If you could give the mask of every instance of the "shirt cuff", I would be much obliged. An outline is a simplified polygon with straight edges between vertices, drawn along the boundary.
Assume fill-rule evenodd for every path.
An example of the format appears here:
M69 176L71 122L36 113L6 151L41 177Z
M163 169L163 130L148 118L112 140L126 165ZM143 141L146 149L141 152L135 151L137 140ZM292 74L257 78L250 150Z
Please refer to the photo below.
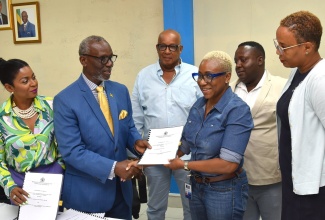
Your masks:
M187 155L191 153L190 148L186 141L184 140L182 140L181 143L180 147L179 145L179 150L180 150L185 154Z
M115 161L113 165L109 176L108 175L108 179L112 180L115 176L115 173L114 172L117 161Z
M17 185L13 185L9 187L5 187L4 190L5 194L9 199L10 197L11 192L16 186L17 188Z
M142 154L138 151L136 149L135 144L133 148L135 153L134 155L137 157L140 158L144 155Z
M235 152L229 150L225 148L221 148L220 153L220 158L227 161L236 163L240 164L241 160L242 160L243 156Z

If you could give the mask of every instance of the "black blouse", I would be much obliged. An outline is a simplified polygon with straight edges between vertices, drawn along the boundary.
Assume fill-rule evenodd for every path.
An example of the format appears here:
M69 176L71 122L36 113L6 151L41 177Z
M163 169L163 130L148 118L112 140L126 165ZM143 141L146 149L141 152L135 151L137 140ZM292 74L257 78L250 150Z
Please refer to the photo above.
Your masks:
M305 78L309 72L302 74L297 70L293 79L289 87L280 98L277 104L277 114L281 121L281 126L279 142L279 161L282 175L283 187L292 191L293 190L292 177L292 169L291 165L292 157L291 151L292 147L291 138L291 132L289 122L288 113L288 109L291 98L295 89Z

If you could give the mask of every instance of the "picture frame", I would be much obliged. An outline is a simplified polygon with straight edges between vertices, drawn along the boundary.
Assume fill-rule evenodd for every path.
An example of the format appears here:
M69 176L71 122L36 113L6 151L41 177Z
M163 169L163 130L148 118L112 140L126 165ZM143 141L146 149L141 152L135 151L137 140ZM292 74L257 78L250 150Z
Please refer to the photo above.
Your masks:
M24 3L11 4L12 21L13 33L13 39L15 44L28 43L41 43L41 30L40 17L39 2L27 2Z
M0 0L0 14L1 12L0 21L0 31L3 30L8 30L12 29L11 24L11 9L10 11L11 5L11 0Z

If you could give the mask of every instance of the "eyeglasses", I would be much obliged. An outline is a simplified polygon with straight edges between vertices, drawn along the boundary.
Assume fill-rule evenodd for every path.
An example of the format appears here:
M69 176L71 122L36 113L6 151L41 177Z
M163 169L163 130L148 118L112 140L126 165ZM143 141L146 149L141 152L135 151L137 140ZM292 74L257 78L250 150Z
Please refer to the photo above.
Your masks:
M205 75L198 73L192 73L192 75L193 79L197 82L202 80L203 78L206 83L213 82L211 81L215 78L226 74L226 72L221 72L219 73L215 73L203 74Z
M87 56L95 58L100 59L100 60L103 65L107 64L108 61L111 61L113 63L115 62L118 56L113 54L112 56L105 56L99 57L87 54L80 54L83 56Z
M180 46L183 46L181 45L173 45L175 44L169 45L161 44L157 44L156 47L159 51L164 51L168 48L171 52L173 52L177 51Z
M273 39L275 47L279 52L281 55L284 53L284 49L285 50L299 46L305 44L306 42L298 44L292 46L284 47L286 48L281 47L276 39Z

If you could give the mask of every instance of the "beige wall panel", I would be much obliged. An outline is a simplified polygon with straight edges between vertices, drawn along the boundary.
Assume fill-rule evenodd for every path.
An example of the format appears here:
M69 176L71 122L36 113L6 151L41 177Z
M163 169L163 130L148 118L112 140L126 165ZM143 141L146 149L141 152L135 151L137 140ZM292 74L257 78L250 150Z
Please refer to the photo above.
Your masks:
M163 30L163 11L162 0L92 0L88 1L78 0L40 0L42 43L26 44L14 44L11 30L0 31L0 56L6 59L15 58L26 60L31 65L39 80L39 94L53 96L72 82L79 76L81 69L77 52L80 41L88 35L95 34L105 37L110 43L114 52L119 55L113 70L112 80L126 84L131 92L136 75L141 68L156 61L157 57L155 49L158 34ZM195 64L199 65L201 59L206 52L213 50L224 50L233 57L238 44L247 40L254 40L262 44L266 51L266 66L273 74L287 77L289 72L278 60L272 40L275 36L275 32L281 19L292 12L300 10L309 10L318 16L324 27L325 21L325 15L323 11L325 4L322 0L290 0L282 1L250 0L246 1L230 0L194 0L194 18ZM0 103L8 97L8 93L1 86L0 91ZM30 2L28 0L12 0L12 3ZM321 43L320 51L321 55L325 54L323 43ZM233 70L233 79L237 78Z
M301 10L308 10L318 16L324 28L325 24L325 1L319 0L274 0L270 1L264 0L249 0L245 1L233 0L194 0L194 30L195 52L195 64L199 65L204 54L212 50L223 50L233 57L239 43L250 40L256 41L262 44L266 52L266 68L272 73L287 78L291 69L284 68L278 59L273 42L276 30L279 25L281 19L294 12ZM323 57L325 53L324 40L324 35L320 48L320 52ZM233 69L232 80L237 79L234 67Z
M39 94L53 96L78 78L82 70L78 56L78 49L80 41L90 35L99 35L104 37L111 45L114 53L119 56L114 66L111 79L125 84L132 91L134 81L138 71L147 65L157 61L157 56L155 46L158 35L163 29L163 9L162 0L73 0L40 0L40 10L42 43L13 44L12 30L8 30L0 31L0 37L1 41L0 50L0 56L5 59L18 58L22 59L28 62L34 71L39 81ZM9 93L1 86L0 91L0 103L8 98ZM30 2L30 0L12 0L12 3Z

